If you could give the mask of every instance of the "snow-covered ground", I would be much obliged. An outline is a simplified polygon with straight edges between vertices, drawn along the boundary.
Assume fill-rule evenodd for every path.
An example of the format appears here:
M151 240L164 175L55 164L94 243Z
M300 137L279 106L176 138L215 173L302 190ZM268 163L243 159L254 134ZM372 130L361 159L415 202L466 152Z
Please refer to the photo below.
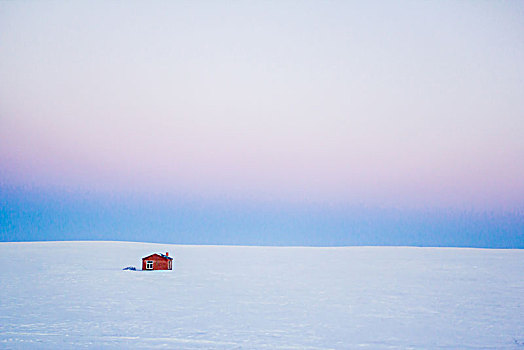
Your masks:
M310 248L204 246L183 246L143 243L113 242L42 242L38 243L0 243L0 348L41 348L46 349L93 348L242 349L411 349L524 349L524 250L502 250L384 247ZM175 258L173 271L122 271L128 265L141 266L141 258L151 253L169 251Z

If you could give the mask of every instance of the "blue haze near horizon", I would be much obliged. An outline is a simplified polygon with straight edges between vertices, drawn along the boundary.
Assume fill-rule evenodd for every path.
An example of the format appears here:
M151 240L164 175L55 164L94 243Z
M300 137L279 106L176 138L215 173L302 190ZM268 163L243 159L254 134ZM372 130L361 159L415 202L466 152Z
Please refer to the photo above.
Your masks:
M456 210L371 208L362 206L277 203L258 203L229 200L200 200L168 197L112 196L98 194L3 188L0 203L0 241L106 240L115 240L183 244L263 245L278 246L357 246L368 245L503 248L524 248L524 217L521 212L481 212L469 210Z

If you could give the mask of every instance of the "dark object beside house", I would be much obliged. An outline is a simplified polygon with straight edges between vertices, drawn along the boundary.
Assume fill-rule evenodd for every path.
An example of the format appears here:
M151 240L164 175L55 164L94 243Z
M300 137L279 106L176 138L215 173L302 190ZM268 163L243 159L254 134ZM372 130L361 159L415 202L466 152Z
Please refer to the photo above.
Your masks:
M136 267L132 266L128 266L122 269L125 270L129 270L136 271Z
M167 251L166 254L156 253L146 257L142 258L142 270L172 270L172 264L173 258L169 257L169 253Z

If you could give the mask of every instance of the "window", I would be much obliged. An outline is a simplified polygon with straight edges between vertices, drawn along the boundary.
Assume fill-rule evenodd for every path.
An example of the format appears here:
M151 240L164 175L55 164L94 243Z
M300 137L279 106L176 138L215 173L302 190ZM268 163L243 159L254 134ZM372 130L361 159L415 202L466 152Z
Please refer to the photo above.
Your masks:
M152 270L153 268L153 261L146 261L146 270Z
M172 262L173 261L169 260L168 267L168 269L172 269Z

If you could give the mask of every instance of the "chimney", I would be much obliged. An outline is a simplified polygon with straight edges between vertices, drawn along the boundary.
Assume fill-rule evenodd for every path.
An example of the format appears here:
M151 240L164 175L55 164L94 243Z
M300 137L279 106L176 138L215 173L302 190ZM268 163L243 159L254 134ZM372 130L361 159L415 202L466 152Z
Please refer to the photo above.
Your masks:
M164 255L169 256L169 252L165 252L167 253Z

